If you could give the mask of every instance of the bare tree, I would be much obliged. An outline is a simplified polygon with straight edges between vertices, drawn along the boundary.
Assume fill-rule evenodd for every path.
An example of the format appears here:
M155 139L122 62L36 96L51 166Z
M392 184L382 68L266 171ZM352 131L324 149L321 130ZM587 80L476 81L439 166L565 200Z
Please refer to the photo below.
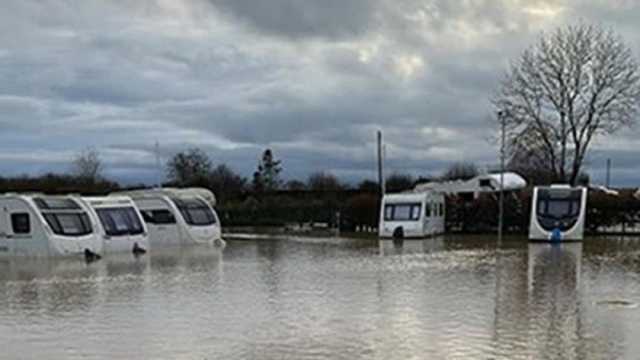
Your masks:
M478 167L473 163L469 162L455 162L448 167L444 172L441 177L441 179L446 181L459 180L468 180L473 178L479 175Z
M286 182L284 186L286 190L293 191L302 191L307 189L307 185L303 182L302 181L293 179Z
M394 193L401 192L413 189L415 184L415 180L412 175L408 174L394 173L390 175L385 179L385 185L386 191L390 193Z
M96 182L102 178L103 165L98 151L92 148L86 148L75 155L72 161L72 172L76 177L89 182Z
M523 53L512 65L493 100L500 121L505 121L509 149L512 154L537 153L535 161L543 163L555 179L575 184L577 180L590 145L595 137L614 133L621 127L631 125L640 109L640 76L638 66L629 47L611 30L607 30L592 25L580 24L561 28L550 34L543 34L537 43Z
M212 169L212 164L208 155L202 150L198 148L191 148L189 150L177 153L173 157L167 161L166 167L168 177L171 182L180 186L204 186L207 182Z
M223 163L211 170L208 176L208 187L215 193L218 198L220 203L223 204L227 200L240 198L242 193L246 191L247 179L236 173L229 167Z
M335 175L327 172L316 172L309 175L307 182L307 188L313 191L339 191L345 189L345 187L339 180Z
M517 144L512 144L509 162L507 166L508 171L513 171L525 177L528 183L534 185L547 185L558 181L550 169L551 162L544 148L539 146L534 146L534 142L519 140Z

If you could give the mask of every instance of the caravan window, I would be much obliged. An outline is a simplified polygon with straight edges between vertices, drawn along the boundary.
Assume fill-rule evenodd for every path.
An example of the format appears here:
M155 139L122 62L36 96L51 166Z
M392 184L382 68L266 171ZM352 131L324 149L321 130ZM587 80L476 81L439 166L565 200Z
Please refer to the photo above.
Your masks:
M122 208L109 208L97 209L96 211L104 228L107 235L113 236L124 235L124 234L135 235L143 233L143 227L137 214L132 207L126 207Z
M193 199L172 199L181 213L187 224L195 226L203 226L212 225L216 223L215 217L210 207L203 201L194 197Z
M420 215L421 206L412 206L411 209L411 218L412 220L416 220L419 219Z
M154 210L141 210L142 215L145 222L149 224L162 225L171 224L175 224L176 222L175 218L172 212L166 209L158 209Z
M30 234L30 217L28 213L12 213L11 216L11 222L14 235L15 234Z
M574 191L562 191L558 190L552 191L539 190L537 210L539 216L548 217L556 219L561 219L569 217L577 217L581 209L581 196L582 194L580 190Z
M572 217L577 216L580 210L580 201L578 200L545 199L547 200L540 200L538 203L538 215L552 218L557 219L561 219L567 217Z
M43 214L46 221L55 234L69 236L80 236L90 234L92 231L90 221L86 213L74 213L52 212Z
M68 198L34 198L34 201L40 210L81 210L80 206L73 200Z
M580 216L582 201L582 190L560 189L542 189L538 191L537 214L538 221L541 227L549 231L555 228L565 231L573 227L578 221Z
M387 204L385 207L385 221L412 221L419 220L420 216L421 208L421 203L411 203L409 204Z
M431 204L429 203L427 203L425 207L425 217L431 217L432 212L431 209Z
M83 211L78 203L72 199L61 197L42 197L33 199L40 210L51 230L57 235L72 236L80 236L92 233L92 227L88 215Z
M439 210L441 218L443 215L444 217L444 205L443 203L439 203Z
M385 206L385 217L384 215L385 220L389 220L389 219L393 218L393 206L389 205Z

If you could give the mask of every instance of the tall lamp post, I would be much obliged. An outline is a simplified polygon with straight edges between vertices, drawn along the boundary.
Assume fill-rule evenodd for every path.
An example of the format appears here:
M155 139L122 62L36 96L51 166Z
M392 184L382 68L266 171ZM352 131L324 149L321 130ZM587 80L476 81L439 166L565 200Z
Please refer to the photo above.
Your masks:
M499 204L498 234L498 241L501 242L503 237L504 213L504 183L505 161L505 142L506 133L505 129L506 125L506 116L508 115L506 110L498 111L498 118L501 124L501 137L500 158L501 164L500 181Z
M377 144L378 166L378 176L379 184L378 182L379 187L380 199L386 192L383 166L383 162L385 154L384 153L384 148L382 136L382 132L378 130L377 135Z

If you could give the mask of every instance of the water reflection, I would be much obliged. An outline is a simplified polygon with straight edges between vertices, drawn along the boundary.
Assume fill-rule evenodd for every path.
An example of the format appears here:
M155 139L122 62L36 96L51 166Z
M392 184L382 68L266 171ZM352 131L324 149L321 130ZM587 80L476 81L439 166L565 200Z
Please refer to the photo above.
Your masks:
M433 237L435 238L421 239L408 239L399 241L389 240L379 240L378 244L379 248L379 252L381 256L416 254L426 254L444 250L444 237Z
M619 347L626 341L620 335L624 331L619 331L620 324L611 323L606 330L594 320L594 316L603 316L606 322L614 314L608 313L593 314L595 310L583 283L583 243L550 244L542 243L529 243L525 252L504 248L496 252L496 282L494 319L493 352L494 358L511 359L516 358L575 359L621 358L627 353Z
M583 311L580 299L580 284L582 253L582 243L567 243L565 244L529 244L528 255L529 335L529 349L534 357L559 358L570 359L575 358L584 359L587 355L580 339L583 334L582 323Z
M640 335L640 309L599 306L599 300L611 298L640 299L639 245L618 240L607 243L594 241L556 246L528 243L526 239L512 238L498 245L493 237L446 237L402 242L334 239L324 242L317 239L230 241L224 252L206 247L169 249L138 258L129 256L109 257L91 265L78 261L28 261L0 262L0 344L8 358L99 359L161 358L242 359L391 359L395 358L568 359L634 358L639 349L634 340Z

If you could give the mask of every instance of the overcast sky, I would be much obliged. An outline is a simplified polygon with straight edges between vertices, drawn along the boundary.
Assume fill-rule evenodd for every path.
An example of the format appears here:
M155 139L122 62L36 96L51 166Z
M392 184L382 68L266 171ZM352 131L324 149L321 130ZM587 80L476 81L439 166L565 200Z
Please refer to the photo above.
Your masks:
M465 159L484 166L496 163L496 146L488 140L495 132L488 99L512 58L518 56L543 31L581 20L613 27L640 56L640 1L628 0L263 0L51 1L3 0L0 16L0 175L65 171L74 153L91 145L101 152L107 175L122 182L154 181L157 177L154 143L158 140L163 161L174 152L196 146L205 150L216 164L225 163L247 177L254 171L261 151L268 146L284 163L284 178L305 178L311 171L328 171L350 181L375 177L375 131L381 129L385 134L388 170L423 175L439 174L449 163ZM612 156L614 185L640 185L639 126L595 144L587 165L595 181L603 181L606 158Z

